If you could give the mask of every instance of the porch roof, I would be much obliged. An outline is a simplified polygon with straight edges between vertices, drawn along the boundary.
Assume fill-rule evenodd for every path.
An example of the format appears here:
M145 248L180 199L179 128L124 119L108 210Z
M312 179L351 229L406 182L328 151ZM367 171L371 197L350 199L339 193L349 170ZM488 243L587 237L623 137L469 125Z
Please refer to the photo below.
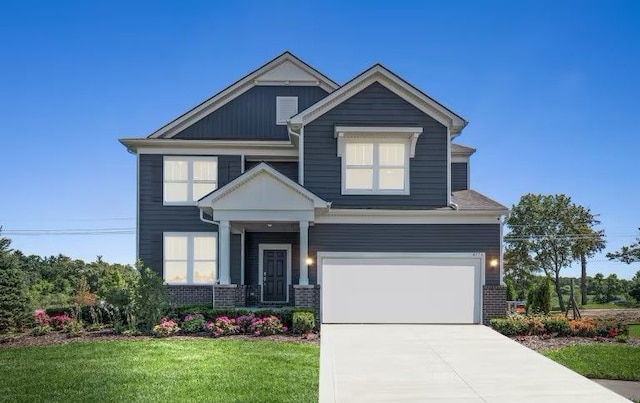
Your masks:
M226 185L210 193L198 201L198 207L205 213L211 216L213 220L244 221L314 221L315 209L328 209L332 203L327 202L263 162L243 174Z

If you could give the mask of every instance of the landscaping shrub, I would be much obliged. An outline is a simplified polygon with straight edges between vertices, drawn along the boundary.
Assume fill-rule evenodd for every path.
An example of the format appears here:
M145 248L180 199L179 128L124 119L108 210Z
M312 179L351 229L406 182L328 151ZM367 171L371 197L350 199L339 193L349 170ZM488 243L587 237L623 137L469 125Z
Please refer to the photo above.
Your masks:
M187 314L182 321L181 331L185 333L197 333L203 331L205 326L206 322L202 314Z
M490 326L495 330L504 335L509 336L521 335L528 334L529 328L528 322L525 317L519 316L514 316L507 318L495 318L490 320Z
M252 310L241 308L217 308L213 307L209 304L189 304L191 305L173 306L169 307L165 312L165 316L178 321L188 314L202 314L206 321L213 322L218 316L225 316L231 318L237 318L242 316L251 315L257 317L276 316L286 327L291 328L293 324L293 314L296 312L309 312L313 313L313 310L308 308L287 308L275 310L276 309L264 309Z
M47 334L51 331L50 323L51 319L44 310L36 310L34 313L34 326L31 332L34 335L39 336Z
M571 333L571 335L575 336L584 337L592 337L596 335L596 331L595 320L588 318L583 319L576 319L569 322Z
M547 275L533 282L527 294L527 314L543 314L547 315L551 310L551 282Z
M168 299L163 279L149 268L143 266L139 261L136 265L139 271L140 275L134 287L133 315L136 319L138 330L145 332L152 330L152 327L160 321L166 311L168 304Z
M532 335L542 335L548 333L544 323L544 316L530 316L525 319L527 326L527 334Z
M236 323L236 321L234 318L230 318L226 316L219 316L215 321L207 323L206 328L211 331L213 336L217 337L236 334L239 333L239 327Z
M84 330L82 322L78 320L72 318L72 319L68 321L63 325L62 330L69 337L77 337L81 336L84 332Z
M99 322L102 324L110 324L113 319L115 307L107 304L103 305L87 306L81 306L78 315L85 324L90 325ZM50 316L63 315L67 315L71 316L76 308L70 306L65 307L53 307L45 309L45 313Z
M251 333L255 336L266 336L278 334L285 332L289 329L286 326L282 324L278 317L274 316L266 316L268 317L254 319L251 326Z
M294 312L292 320L292 331L297 334L305 334L313 331L315 327L315 317L314 313L310 312Z
M560 316L548 316L543 318L544 327L549 333L558 335L559 336L565 336L570 334L571 332L569 321L567 318Z
M157 337L166 337L177 333L180 329L176 322L165 317L163 317L160 323L156 325L152 328L152 334Z
M602 319L595 321L595 335L602 337L610 337L612 338L621 335L623 336L628 335L628 325L619 321L615 320Z
M236 324L238 325L238 329L240 333L242 333L247 334L251 332L251 327L255 319L255 315L253 314L248 314L246 315L242 315L237 317L236 320Z
M50 325L56 330L63 330L64 326L69 322L73 320L73 318L67 314L58 314L51 316Z

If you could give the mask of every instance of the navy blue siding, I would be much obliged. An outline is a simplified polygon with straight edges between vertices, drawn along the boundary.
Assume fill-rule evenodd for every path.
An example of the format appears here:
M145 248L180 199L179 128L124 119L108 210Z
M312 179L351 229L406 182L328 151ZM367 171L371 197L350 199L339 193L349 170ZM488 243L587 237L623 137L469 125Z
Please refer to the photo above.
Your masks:
M298 162L284 162L268 161L264 161L267 163L279 172L286 176L290 179L296 182L298 181ZM261 163L261 161L246 161L245 164L245 172L252 168Z
M291 244L292 250L291 262L292 266L292 284L297 284L299 281L299 233L295 232L247 232L245 235L245 284L250 285L258 285L259 281L258 277L259 273L259 244Z
M286 125L276 125L276 96L298 96L298 110L302 111L326 96L327 92L318 86L256 86L236 98L175 135L176 139L269 140L289 140Z
M163 267L163 232L217 232L217 226L200 221L199 210L196 206L163 206L163 156L142 154L139 158L139 225L138 256L148 266L161 275ZM219 170L218 175L219 186L223 186L240 175L240 156L218 156L218 163ZM231 252L239 254L240 250L239 244ZM236 258L232 256L232 264Z
M488 263L492 258L499 258L500 244L500 224L433 224L429 225L417 224L408 225L394 224L319 224L309 228L309 247L310 255L316 263L316 255L318 251L327 252L430 252L434 253L473 252L486 252L486 284L500 284L499 269L490 267ZM311 283L317 283L317 268L315 262L309 269L309 275ZM407 278L395 278L390 278L398 284L412 280Z
M306 126L304 130L304 141L305 187L325 200L333 202L333 207L344 208L401 208L425 209L441 207L447 205L447 132L446 127L413 106L379 83L374 83ZM341 159L337 157L337 142L333 135L335 125L370 126L413 126L422 127L423 131L418 140L414 157L410 161L410 195L341 195Z
M452 191L468 190L468 163L462 162L451 163L451 181Z

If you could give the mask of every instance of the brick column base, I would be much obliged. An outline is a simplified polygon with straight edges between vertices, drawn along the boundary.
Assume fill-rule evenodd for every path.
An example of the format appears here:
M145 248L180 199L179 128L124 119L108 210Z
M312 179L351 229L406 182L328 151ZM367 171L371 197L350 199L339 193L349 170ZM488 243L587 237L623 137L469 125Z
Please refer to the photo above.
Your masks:
M238 294L239 294L238 285L234 284L226 285L217 284L213 286L214 302L214 308L232 308L237 306Z
M295 307L304 308L308 308L313 309L314 313L315 313L316 325L320 324L320 285L293 285Z
M483 303L482 312L483 324L488 325L491 318L500 318L505 317L507 313L506 294L506 287L501 285L483 285Z

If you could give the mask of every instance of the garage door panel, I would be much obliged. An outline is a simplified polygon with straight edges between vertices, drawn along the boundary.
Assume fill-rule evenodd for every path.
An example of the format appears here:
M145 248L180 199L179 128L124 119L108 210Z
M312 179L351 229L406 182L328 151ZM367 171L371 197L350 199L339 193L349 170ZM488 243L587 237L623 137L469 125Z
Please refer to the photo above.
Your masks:
M479 259L417 259L324 259L322 266L322 317L324 323L476 323L479 319L478 293L480 288L480 274Z

